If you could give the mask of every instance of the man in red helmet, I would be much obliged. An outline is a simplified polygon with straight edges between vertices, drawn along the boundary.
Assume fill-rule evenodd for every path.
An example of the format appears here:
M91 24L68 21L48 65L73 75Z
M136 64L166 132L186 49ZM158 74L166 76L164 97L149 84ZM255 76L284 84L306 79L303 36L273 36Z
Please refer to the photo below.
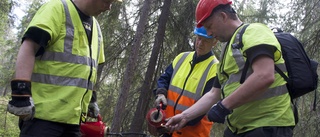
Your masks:
M196 15L197 27L203 26L207 29L207 33L222 42L227 42L222 51L220 61L217 72L217 78L211 91L206 94L194 105L180 114L173 117L166 124L167 128L173 131L182 128L186 122L200 115L207 113L208 120L218 123L224 123L226 120L228 126L224 133L224 137L257 137L264 136L273 137L277 136L286 137L292 137L295 121L290 99L285 81L275 70L275 65L287 73L283 58L282 58L280 45L273 33L267 26L259 23L251 23L245 30L242 37L243 48L237 48L239 42L238 33L243 29L243 23L236 14L235 10L231 6L232 0L200 0L196 9ZM242 73L245 69L244 66L248 66L247 76L244 82L240 83Z

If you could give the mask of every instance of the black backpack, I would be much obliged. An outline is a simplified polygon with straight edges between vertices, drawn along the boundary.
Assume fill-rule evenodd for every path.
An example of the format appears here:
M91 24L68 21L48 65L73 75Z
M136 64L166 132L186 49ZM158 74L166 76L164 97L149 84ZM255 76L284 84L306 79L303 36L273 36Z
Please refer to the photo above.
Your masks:
M288 74L288 78L276 65L275 69L287 82L287 86L291 99L295 99L312 91L316 91L318 83L318 76L317 72L318 62L310 59L306 53L300 41L289 33L286 33L281 31L274 33L280 44L281 45L282 55L284 59ZM238 36L239 40L234 40L239 42L237 46L234 47L240 48L239 49L243 47L242 36L249 24L246 24L242 29L238 31ZM248 59L244 68L240 82L242 84L245 80L248 67ZM316 94L315 99L316 101Z

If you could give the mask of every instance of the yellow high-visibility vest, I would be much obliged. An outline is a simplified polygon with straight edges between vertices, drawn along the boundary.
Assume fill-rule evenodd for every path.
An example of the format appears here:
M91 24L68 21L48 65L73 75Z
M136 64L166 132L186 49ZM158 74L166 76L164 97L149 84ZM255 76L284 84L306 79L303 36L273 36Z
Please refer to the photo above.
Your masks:
M256 99L255 101L247 103L233 110L232 114L228 115L228 126L231 131L235 133L242 133L259 127L272 126L291 126L295 125L293 112L291 106L290 96L286 87L286 81L275 70L275 81L262 96ZM240 81L243 69L245 65L246 59L245 51L250 48L260 45L264 45L273 46L276 50L274 53L274 62L281 70L287 74L287 71L285 67L284 60L281 55L281 49L280 45L272 31L265 25L258 23L251 23L244 33L242 39L243 45L242 49L236 48L232 44L237 42L236 36L238 32L243 26L239 27L237 31L234 34L229 45L226 45L222 51L220 62L218 66L218 73L217 73L222 89L223 95L226 97L233 93L238 88L241 86ZM248 77L253 72L251 67L249 68L247 74Z
M69 0L53 0L41 6L27 28L37 27L49 33L51 38L46 47L44 54L36 58L32 76L32 95L35 105L35 118L64 123L73 124L79 124L81 116L87 112L89 102L91 98L93 87L96 81L98 64L104 62L103 40L99 25L95 18L93 16L92 37L91 45L90 45L84 28L75 5Z

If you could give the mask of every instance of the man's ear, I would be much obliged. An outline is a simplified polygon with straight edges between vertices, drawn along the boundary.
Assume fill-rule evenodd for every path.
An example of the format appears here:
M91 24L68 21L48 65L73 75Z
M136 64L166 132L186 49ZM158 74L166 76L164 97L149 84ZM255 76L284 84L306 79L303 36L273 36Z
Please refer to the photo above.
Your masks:
M223 12L221 12L220 11L219 16L222 20L223 22L227 22L228 17L227 13Z

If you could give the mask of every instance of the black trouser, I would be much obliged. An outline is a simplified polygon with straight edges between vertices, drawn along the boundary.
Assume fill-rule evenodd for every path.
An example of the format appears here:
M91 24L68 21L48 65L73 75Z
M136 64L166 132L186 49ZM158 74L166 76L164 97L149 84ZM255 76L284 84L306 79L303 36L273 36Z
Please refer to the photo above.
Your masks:
M80 137L80 126L78 125L67 124L54 122L50 121L43 120L34 118L34 119L26 121L19 120L19 127L21 132L20 133L20 137Z
M234 134L228 127L224 132L224 137L292 137L293 135L293 128L295 127L260 127L262 128L257 128L253 130L244 133L238 134Z

